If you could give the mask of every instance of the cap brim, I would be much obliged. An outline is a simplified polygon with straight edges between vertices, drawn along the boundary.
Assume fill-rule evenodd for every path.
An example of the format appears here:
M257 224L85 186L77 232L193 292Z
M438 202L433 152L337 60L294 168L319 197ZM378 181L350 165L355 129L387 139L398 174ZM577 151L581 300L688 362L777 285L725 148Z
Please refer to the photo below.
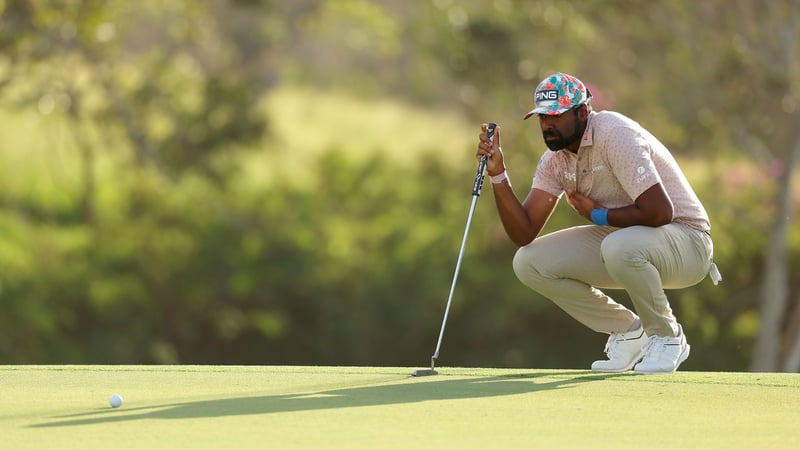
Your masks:
M535 108L527 113L523 118L523 121L534 115L560 115L568 111L571 108L553 110L545 108Z

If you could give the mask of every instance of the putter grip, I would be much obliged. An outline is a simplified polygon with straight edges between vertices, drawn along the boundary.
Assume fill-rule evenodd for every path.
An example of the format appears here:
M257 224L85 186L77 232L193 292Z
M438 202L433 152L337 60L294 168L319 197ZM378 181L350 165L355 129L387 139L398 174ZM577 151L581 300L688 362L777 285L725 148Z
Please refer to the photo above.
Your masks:
M488 161L488 157L484 155L480 158L479 165L477 171L475 180L473 185L472 196L480 196L482 188L484 176L486 168ZM496 125L495 123L489 123L488 126L487 135L490 142L494 142L493 141Z

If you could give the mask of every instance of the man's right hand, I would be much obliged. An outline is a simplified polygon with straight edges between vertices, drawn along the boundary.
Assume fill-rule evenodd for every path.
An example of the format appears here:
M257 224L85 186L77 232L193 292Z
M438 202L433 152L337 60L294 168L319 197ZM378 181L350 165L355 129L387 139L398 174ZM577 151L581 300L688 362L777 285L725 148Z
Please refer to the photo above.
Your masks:
M481 127L482 132L479 136L480 140L476 157L479 161L482 155L488 156L487 167L487 172L491 177L502 173L505 169L503 155L500 144L500 128L498 125L495 129L493 141L490 141L488 137L488 124L484 123Z

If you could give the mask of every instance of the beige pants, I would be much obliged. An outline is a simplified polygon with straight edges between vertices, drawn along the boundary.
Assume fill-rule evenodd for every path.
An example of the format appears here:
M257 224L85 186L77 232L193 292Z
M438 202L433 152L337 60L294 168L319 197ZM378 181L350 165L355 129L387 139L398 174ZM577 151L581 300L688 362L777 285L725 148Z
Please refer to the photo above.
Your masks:
M606 333L627 331L639 315L647 335L674 336L678 333L677 323L664 290L688 287L698 283L708 274L712 261L713 245L709 234L678 223L673 223L660 227L636 226L624 228L591 225L569 228L539 237L516 253L513 264L516 275L524 284L548 298L574 318L593 330ZM623 306L602 292L602 288L627 290L636 313Z

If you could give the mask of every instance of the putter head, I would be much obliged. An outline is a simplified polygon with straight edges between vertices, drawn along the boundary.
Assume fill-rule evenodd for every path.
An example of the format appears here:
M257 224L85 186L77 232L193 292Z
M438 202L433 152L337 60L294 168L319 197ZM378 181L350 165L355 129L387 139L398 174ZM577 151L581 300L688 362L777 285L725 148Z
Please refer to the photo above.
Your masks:
M416 377L425 376L437 375L438 373L435 369L435 361L438 355L439 354L434 354L431 359L431 369L419 369L412 372L412 376Z

